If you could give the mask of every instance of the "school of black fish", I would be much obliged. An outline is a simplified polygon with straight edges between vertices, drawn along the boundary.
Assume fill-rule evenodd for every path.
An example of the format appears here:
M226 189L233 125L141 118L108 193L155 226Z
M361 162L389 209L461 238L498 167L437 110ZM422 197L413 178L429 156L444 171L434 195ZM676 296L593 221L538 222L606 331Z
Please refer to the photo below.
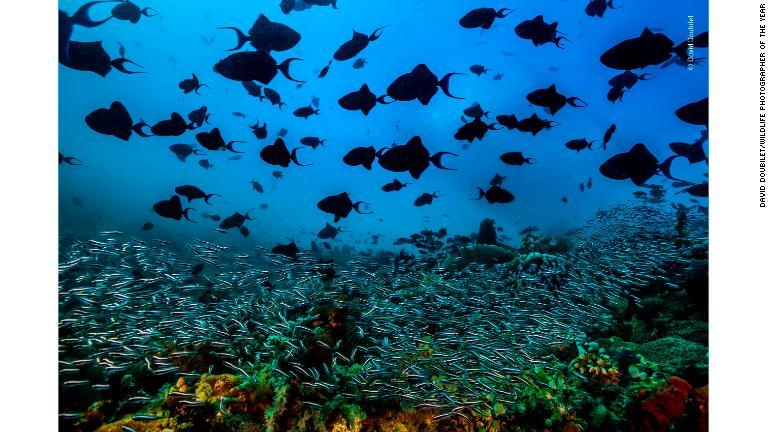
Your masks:
M213 65L213 70L223 78L239 82L248 94L282 108L285 104L274 88L266 87L281 74L290 81L305 83L289 74L291 63L302 59L291 56L279 62L272 55L297 47L301 41L300 31L260 14L246 33L235 27L221 27L235 33L237 41L230 54ZM618 42L599 57L602 65L622 72L609 81L608 101L621 103L625 93L639 82L653 78L653 74L633 72L655 65L686 64L688 45L703 49L708 47L708 33L704 32L677 45L665 35L646 28L636 37ZM125 57L125 49L121 44L118 58L112 59L98 42L80 42L74 39L76 27L97 27L114 18L137 24L141 17L150 18L158 13L149 7L142 8L129 1L120 1L111 11L112 15L96 22L89 15L96 2L86 3L71 15L60 10L60 35L59 60L64 67L93 72L104 78L112 68L124 73L139 73L126 69L127 64L138 65ZM670 143L673 154L661 161L642 143L635 144L630 151L610 156L598 169L607 179L628 180L641 186L657 174L690 186L680 191L698 197L708 196L708 183L682 180L673 176L671 163L680 156L692 163L709 162L700 146L706 139L706 129L696 144ZM366 84L338 98L338 105L347 110L360 111L365 117L378 105L415 101L427 106L440 89L447 97L462 99L449 90L450 79L467 73L452 71L439 77L425 64L419 64L395 78L378 97ZM178 111L152 125L134 121L128 109L118 100L107 107L96 107L84 120L93 131L128 141L134 134L144 138L155 136L182 136L188 131L203 128L211 116L205 105L189 113L186 120ZM444 170L441 156L458 154L445 151L431 152L418 135L404 143L376 149L372 146L351 149L340 163L372 170L377 159L382 169L394 172L408 172L416 180L430 164ZM562 124L540 117L535 113L520 119L515 113L498 114L493 123L485 123L489 113L476 102L461 112L462 124L454 135L455 140L471 143L499 130L514 130L535 135ZM297 152L306 146L316 151L326 140L316 136L303 137L292 150L283 128L274 142L263 147L259 153L264 163L285 168L312 165L299 162ZM550 43L564 49L567 36L558 29L558 22L549 22L541 15L521 21L515 28L516 35L538 46ZM386 35L383 26L364 34L353 29L351 39L340 42L328 63L318 74L317 79L327 78L334 62L350 61ZM588 103L577 96L563 94L554 83L545 88L531 89L525 100L553 116L566 106L588 110ZM457 19L457 25L465 29L491 29L497 19L511 20L512 9L475 8ZM241 140L225 140L226 131L215 128L195 133L196 142L205 150L243 153L234 147ZM678 108L674 113L682 122L708 127L708 97ZM608 150L608 143L620 129L615 123L608 127L599 147L586 138L575 138L565 143L565 148L576 152L599 149ZM337 195L317 198L319 209L333 215L335 221L350 215L348 203L329 203L336 197L348 196L344 190ZM177 220L188 219L186 211L172 198L153 204L158 216ZM490 191L480 191L490 204L511 204L514 200L513 192L496 183ZM280 7L285 14L321 5L337 8L336 3L283 1ZM206 155L194 145L179 143L168 148L183 162L191 155ZM321 115L318 98L313 97L311 104L295 108L292 115L306 119ZM184 95L208 86L193 73L178 83ZM610 9L616 9L611 2L590 2L585 11L588 16L601 18ZM511 166L533 161L516 150L501 155L500 159ZM412 205L430 205L440 194L421 190ZM262 140L268 137L267 124L258 122L252 127L255 138ZM489 70L484 65L472 65L468 71L480 76ZM198 162L206 171L215 168L207 158ZM68 164L77 157L59 160ZM245 117L244 113L235 111L234 116ZM698 151L695 158L685 152ZM254 50L242 50L248 43Z

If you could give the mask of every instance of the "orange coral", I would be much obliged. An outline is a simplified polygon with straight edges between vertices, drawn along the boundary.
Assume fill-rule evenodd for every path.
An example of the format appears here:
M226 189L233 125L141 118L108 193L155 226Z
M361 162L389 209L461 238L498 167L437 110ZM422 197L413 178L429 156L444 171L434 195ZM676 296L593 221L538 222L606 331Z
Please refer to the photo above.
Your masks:
M685 419L689 427L685 430L708 431L708 386L700 389L694 389L688 382L681 378L673 376L650 397L648 391L642 395L638 394L641 398L640 406L641 414L634 427L635 431L661 432L669 430L673 423L684 418L684 414L689 414Z
M692 391L692 398L695 406L694 407L698 414L697 419L697 426L701 432L708 432L708 386L704 386Z

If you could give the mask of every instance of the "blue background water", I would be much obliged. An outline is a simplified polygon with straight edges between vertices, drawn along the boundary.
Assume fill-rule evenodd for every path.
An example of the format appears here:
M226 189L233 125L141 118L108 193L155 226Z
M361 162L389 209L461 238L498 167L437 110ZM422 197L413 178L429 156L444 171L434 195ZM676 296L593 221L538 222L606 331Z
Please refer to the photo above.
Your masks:
M644 27L659 28L677 43L686 38L688 15L694 15L696 33L707 30L707 4L703 1L617 1L618 10L608 10L604 19L586 17L582 1L507 2L339 0L339 11L324 6L284 15L275 1L153 1L145 3L161 13L155 18L142 17L137 25L114 20L94 29L75 28L74 41L102 40L111 56L118 57L118 42L125 44L127 57L144 66L146 75L125 75L113 70L106 78L59 66L60 150L86 162L82 167L60 167L60 226L63 234L87 235L98 230L115 229L143 236L184 239L191 236L248 247L296 240L303 249L331 217L315 207L320 198L347 190L353 199L372 203L373 216L353 214L339 223L344 231L337 239L348 244L367 240L370 233L382 234L381 246L389 247L394 239L425 228L447 227L451 235L475 232L480 219L491 216L510 233L531 224L556 232L580 225L600 208L631 200L635 185L603 178L597 168L605 159L642 141L660 159L672 154L666 145L675 141L692 142L703 128L681 122L673 115L676 108L707 96L707 62L691 71L679 66L646 68L655 78L637 84L619 104L607 102L608 80L619 72L601 65L599 55L619 41L638 36ZM247 31L260 13L300 31L303 39L290 51L272 53L278 62L293 56L305 59L291 64L291 75L308 82L301 88L279 75L268 86L279 91L287 105L283 110L247 95L239 83L223 78L211 69L235 43L234 33L216 27L234 26ZM194 130L180 137L133 137L127 142L91 131L84 122L85 115L116 100L122 101L137 122L141 117L150 124L207 104L212 124L199 130L220 127L225 140L248 140L235 146L246 152L240 161L228 161L234 153L206 151L207 156L192 156L183 164L167 149L174 143L196 144ZM451 91L466 100L453 100L439 92L427 107L415 101L376 106L368 116L340 108L336 100L366 83L378 96L394 79L423 62L439 77L449 72L468 72L468 66L481 63L492 70L485 76L458 76L451 79ZM415 182L405 173L391 173L375 163L372 171L343 164L341 158L353 147L371 145L378 148L405 141L419 134L430 152L452 151L460 157L445 156L445 164L459 170L445 171L431 167ZM225 216L253 208L258 220L247 223L252 235L245 240L235 230L225 235L210 230L216 224L192 212L199 224L160 218L151 209L151 204L171 196L176 185L193 184L224 198L213 198L211 207L197 200L190 206L200 211ZM459 126L461 111L475 101L494 114L514 114L520 119L534 113L562 124L535 137L515 131L492 132L463 151L453 136ZM263 146L273 143L279 128L286 128L288 149L298 146L300 137L312 135L327 139L327 147L299 150L299 160L314 166L281 168L265 164L257 154ZM324 80L316 75L354 30L367 34L386 24L383 35L360 54L369 64L357 71L351 61L334 63ZM573 43L537 47L515 35L514 26L539 14L554 21ZM580 97L590 105L583 109L566 107L553 117L526 101L525 94L554 83L563 94ZM461 28L457 22L468 10L481 6L518 9L488 30ZM513 204L495 205L471 200L496 172L508 176L503 185L518 197ZM611 122L619 127L607 150L572 152L563 143L574 138L600 139ZM677 177L700 182L707 166L676 160L672 171ZM194 73L212 88L184 96L177 84ZM502 164L499 154L520 150L538 163L519 167ZM292 116L293 109L309 104L313 95L320 98L320 114L306 120ZM418 194L436 191L443 195L430 206L418 208L411 205ZM379 187L395 178L415 183L398 193L383 193ZM268 123L269 139L257 141L248 127L257 120ZM72 13L82 2L60 1L60 8ZM264 195L251 190L251 178L266 186ZM577 186L592 177L594 188L581 193ZM206 171L196 162L207 157L216 167ZM94 18L108 13L110 5L93 8ZM156 229L142 234L139 227L150 220ZM270 174L278 168L286 177L276 182ZM248 119L233 117L234 110L247 113ZM199 36L216 37L209 47ZM669 186L669 181L656 176L652 181ZM491 80L496 71L505 74L500 81ZM688 200L688 195L672 195L676 200ZM82 207L74 206L72 197L82 200ZM704 49L696 57L709 56Z

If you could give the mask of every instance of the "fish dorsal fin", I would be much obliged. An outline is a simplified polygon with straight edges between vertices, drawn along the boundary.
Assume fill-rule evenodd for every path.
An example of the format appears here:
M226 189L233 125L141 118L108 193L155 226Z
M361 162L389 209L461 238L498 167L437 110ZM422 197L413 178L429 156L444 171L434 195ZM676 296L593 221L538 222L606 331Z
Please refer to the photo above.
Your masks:
M544 22L543 15L538 15L532 20L535 22Z
M649 28L645 27L641 35L641 38L648 38L653 37L654 34Z
M255 23L254 22L254 26L264 25L267 24L271 23L271 22L264 14L260 14Z
M415 136L410 139L409 139L405 145L406 146L422 145L422 142L420 136Z
M553 84L546 89L553 92L554 92L558 91L556 89L556 84Z
M171 120L172 120L175 122L179 122L179 121L183 122L184 120L182 116L177 112L173 112L171 116Z
M643 143L637 143L630 149L629 153L635 155L645 155L649 153L648 149L647 148Z
M127 109L125 107L122 103L118 101L114 101L110 106L110 111L117 111L123 113L127 113Z
M368 36L357 31L353 30L352 40L363 38L368 39Z
M360 89L359 91L370 92L370 90L367 84L363 84Z

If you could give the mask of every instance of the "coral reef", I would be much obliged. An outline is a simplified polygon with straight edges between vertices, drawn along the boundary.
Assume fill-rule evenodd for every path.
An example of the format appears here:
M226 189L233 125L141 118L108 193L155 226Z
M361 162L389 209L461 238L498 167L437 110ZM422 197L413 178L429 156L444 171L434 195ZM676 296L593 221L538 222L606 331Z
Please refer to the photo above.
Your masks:
M638 351L642 353L652 360L669 367L673 372L680 372L684 367L698 362L706 364L708 350L706 346L674 336L669 336L642 344L638 347Z
M481 221L478 231L476 241L477 245L498 245L497 233L494 219L486 218Z
M446 240L452 248L422 259L403 252L393 257L392 270L372 287L350 277L334 284L300 273L307 290L284 296L268 324L252 318L252 306L229 315L230 309L219 309L226 319L207 343L191 337L185 343L165 341L142 353L140 366L117 368L87 360L66 362L65 372L76 371L98 385L88 386L77 380L61 386L62 432L302 432L481 431L485 432L674 431L708 431L708 363L706 297L706 248L693 237L690 213L679 230L673 225L665 235L667 242L646 272L639 272L630 259L617 264L597 245L584 253L565 236L549 237L532 228L522 230L520 247ZM551 315L553 309L573 306L575 310L589 309L595 325L567 325L572 314ZM403 242L422 245L424 250L439 246L446 233L425 231ZM204 310L232 294L233 289L209 290ZM424 396L411 392L382 394L398 382L413 384L409 389L427 389ZM467 342L497 331L486 352ZM621 283L621 296L600 296L608 283ZM411 321L419 322L405 342L396 340ZM462 356L477 357L476 366L456 366ZM536 311L520 313L516 310L525 303L541 305ZM363 302L374 293L383 297L373 305ZM466 281L460 284L446 275L459 272ZM250 302L280 286L264 287ZM592 258L580 269L574 256ZM553 326L569 330L555 334L544 331ZM236 332L237 343L219 343ZM619 250L632 250L632 242L620 244ZM496 323L486 311L505 317ZM677 259L668 258L664 250L675 250ZM374 374L388 366L388 375ZM567 287L580 286L575 296ZM61 337L71 337L65 326ZM622 232L609 226L608 233Z

